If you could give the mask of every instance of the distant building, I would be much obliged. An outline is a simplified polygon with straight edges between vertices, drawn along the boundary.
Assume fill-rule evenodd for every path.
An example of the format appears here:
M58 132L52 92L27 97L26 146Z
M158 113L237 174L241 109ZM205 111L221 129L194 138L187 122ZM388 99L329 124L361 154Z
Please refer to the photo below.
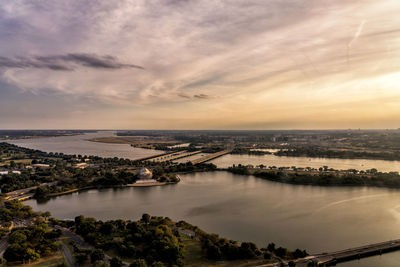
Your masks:
M77 168L81 168L82 169L88 167L88 164L86 163L78 163L74 166Z
M7 171L0 171L0 175L6 175L10 172Z
M34 167L43 168L48 168L51 166L48 164L33 164L30 166Z
M151 171L150 170L146 168L143 168L139 170L138 175L139 179L143 180L152 179L152 175L153 176Z
M21 174L21 171L12 171L13 174Z

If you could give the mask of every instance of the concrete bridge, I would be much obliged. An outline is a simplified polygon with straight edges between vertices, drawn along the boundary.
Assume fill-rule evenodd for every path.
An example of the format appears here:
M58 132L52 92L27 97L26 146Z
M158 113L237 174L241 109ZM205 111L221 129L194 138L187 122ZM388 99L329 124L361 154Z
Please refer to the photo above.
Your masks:
M225 150L214 153L204 157L202 157L198 159L192 160L191 162L193 165L203 163L219 157L230 153L232 152L232 149L227 149L229 150Z
M305 258L296 260L296 266L307 266L309 262L314 262L318 264L324 264L327 266L333 266L337 264L337 263L349 261L356 259L359 259L371 256L378 255L398 250L400 249L400 239L377 243L371 244L359 247L351 248L334 252L317 254L309 256Z

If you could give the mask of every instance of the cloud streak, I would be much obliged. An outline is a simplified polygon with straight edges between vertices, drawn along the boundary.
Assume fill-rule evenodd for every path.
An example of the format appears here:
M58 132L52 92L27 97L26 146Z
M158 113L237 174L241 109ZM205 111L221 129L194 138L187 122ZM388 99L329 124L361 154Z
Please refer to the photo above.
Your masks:
M137 65L121 63L114 57L109 55L101 56L95 54L75 53L71 53L64 55L35 56L31 57L19 57L11 58L0 56L0 68L15 68L24 69L28 68L47 69L55 71L71 71L75 70L77 66L80 66L97 69L127 69L125 68L145 69L142 67Z
M369 0L350 1L346 0L271 0L265 1L251 0L244 2L240 0L213 1L203 0L116 0L111 2L107 0L34 1L20 0L16 1L3 1L0 6L0 82L14 88L16 100L22 94L28 99L53 99L62 97L91 103L96 109L85 108L85 113L94 123L98 114L106 115L119 128L146 128L154 124L166 128L260 127L290 127L294 122L316 128L322 127L324 119L332 125L344 125L344 120L366 124L372 107L381 107L375 111L381 121L400 121L400 105L389 101L400 97L398 86L400 54L399 18L400 4L398 0L373 1ZM0 98L8 99L5 92ZM361 102L354 106L353 99ZM33 94L41 97L30 98Z

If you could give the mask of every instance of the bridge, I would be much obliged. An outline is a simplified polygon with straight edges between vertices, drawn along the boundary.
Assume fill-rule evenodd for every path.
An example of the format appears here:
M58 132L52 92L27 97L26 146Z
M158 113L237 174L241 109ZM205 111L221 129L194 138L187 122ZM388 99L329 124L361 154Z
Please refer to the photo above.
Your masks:
M154 161L161 162L171 161L187 157L201 153L201 151L194 151L190 152L186 151L181 151L179 152L165 155L155 158L151 159Z
M313 255L303 258L295 260L296 267L306 267L311 262L318 264L329 266L333 266L340 262L344 262L376 255L378 255L398 250L400 250L400 239L394 240L378 243L352 248L347 249L334 252L317 254ZM282 260L278 263L261 265L259 266L269 267L288 266L288 263Z
M166 153L158 154L146 157L133 160L134 161L144 161L153 159L164 156L175 153L176 152L170 152Z
M191 162L193 165L203 163L211 160L222 156L228 154L232 152L232 149L227 149L229 150L225 150L214 153L207 156L196 159L191 161Z

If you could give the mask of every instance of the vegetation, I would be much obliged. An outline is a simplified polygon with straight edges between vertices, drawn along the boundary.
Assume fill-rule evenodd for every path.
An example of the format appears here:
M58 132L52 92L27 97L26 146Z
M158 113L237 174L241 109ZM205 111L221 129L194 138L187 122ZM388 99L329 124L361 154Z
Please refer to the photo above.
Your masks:
M91 188L120 186L135 183L138 178L137 174L137 170L143 167L150 168L153 172L153 178L160 182L169 183L176 183L180 181L176 176L177 173L183 172L204 171L215 170L216 166L212 164L204 164L193 165L189 162L179 164L167 162L158 163L154 162L143 162L126 159L116 158L103 158L95 156L69 155L61 153L47 153L40 151L25 148L6 143L0 143L0 162L10 162L2 167L12 171L17 171L17 173L10 172L2 176L0 180L0 188L3 193L7 193L15 190L33 187L32 192L37 199L46 198L53 195L72 190Z
M304 156L309 157L339 158L358 159L370 159L393 160L400 160L400 151L388 152L373 152L350 150L333 150L324 148L316 147L297 147L293 149L281 150L273 154L280 156L285 156L300 157Z
M49 230L47 224L43 222L41 222L31 226L19 228L14 228L8 238L9 245L4 254L4 258L9 262L22 261L34 261L44 256L48 256L58 249L58 247L56 243L56 239L62 234L58 231Z
M351 170L341 171L322 167L317 170L310 168L301 168L301 170L297 170L297 168L292 169L281 167L280 168L272 167L268 169L258 168L250 168L246 166L239 165L228 168L228 171L236 174L247 175L253 175L260 178L284 183L326 186L371 186L397 188L400 188L400 176L398 172L393 172L385 173L379 172L375 169L365 171Z
M30 218L35 217L39 214L37 214L33 212L31 207L23 205L20 201L15 200L13 201L9 201L5 202L3 207L0 210L0 221L2 225L3 225L12 221L29 219Z

